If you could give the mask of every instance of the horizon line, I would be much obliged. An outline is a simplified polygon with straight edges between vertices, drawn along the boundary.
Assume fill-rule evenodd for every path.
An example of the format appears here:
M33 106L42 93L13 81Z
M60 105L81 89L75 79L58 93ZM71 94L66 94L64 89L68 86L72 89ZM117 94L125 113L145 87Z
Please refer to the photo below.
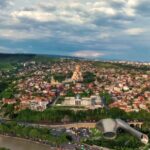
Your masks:
M51 56L62 57L66 57L80 59L85 60L100 61L113 62L111 61L116 62L114 61L123 62L131 62L146 63L150 63L150 61L133 60L121 59L115 59L111 58L113 59L103 58L98 57L96 58L82 57L77 56L79 57L71 55L61 55L55 54L41 53L25 53L17 52L19 53L15 52L11 53L0 52L0 55L35 55L39 56L37 55L41 56L39 55L44 56Z

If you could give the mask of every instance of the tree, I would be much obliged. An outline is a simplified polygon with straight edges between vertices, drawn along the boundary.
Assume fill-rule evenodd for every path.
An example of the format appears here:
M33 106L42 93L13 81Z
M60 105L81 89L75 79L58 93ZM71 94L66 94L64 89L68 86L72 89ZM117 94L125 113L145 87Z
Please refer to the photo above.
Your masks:
M40 137L40 134L38 130L36 129L31 129L29 133L29 136L34 139L36 139Z
M25 128L25 126L22 130L22 136L24 137L28 137L29 136L30 128L28 127Z
M70 90L67 90L66 95L68 97L74 97L75 95L75 94L72 89L68 89Z
M95 81L95 76L96 78L95 74L94 74L90 72L85 72L83 76L85 84L86 83L90 83Z
M9 116L11 119L14 115L14 104L6 104L5 107L5 112L4 116Z
M0 125L0 133L3 134L5 132L3 127L4 126Z
M1 150L11 150L3 147L1 148L0 149Z
M61 122L66 123L70 122L70 119L68 115L65 115L64 118L61 119Z
M64 74L60 74L56 73L58 74L54 74L54 79L60 82L64 81L66 77Z
M5 82L3 81L1 82L0 83L0 93L5 90L8 86L9 85Z
M127 116L126 112L125 112L122 110L118 108L111 108L108 113L109 113L110 117L116 119L116 118L125 119L127 118Z
M1 97L4 98L12 98L14 95L13 89L9 88L5 89L1 94Z
M99 95L102 97L103 97L104 102L107 106L113 102L113 101L110 94L106 92L103 92Z

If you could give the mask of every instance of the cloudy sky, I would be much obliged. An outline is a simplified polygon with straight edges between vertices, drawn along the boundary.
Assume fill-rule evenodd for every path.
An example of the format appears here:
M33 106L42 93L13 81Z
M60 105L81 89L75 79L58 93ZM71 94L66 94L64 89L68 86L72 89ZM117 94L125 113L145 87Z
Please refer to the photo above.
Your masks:
M0 0L0 52L5 53L32 53L51 54L66 55L86 57L92 58L115 59L127 60L150 61L150 0L40 0Z

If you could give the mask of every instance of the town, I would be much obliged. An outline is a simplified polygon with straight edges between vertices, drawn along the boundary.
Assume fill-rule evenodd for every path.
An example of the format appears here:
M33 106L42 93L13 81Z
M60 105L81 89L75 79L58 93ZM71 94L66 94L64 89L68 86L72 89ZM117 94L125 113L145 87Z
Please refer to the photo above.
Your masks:
M32 110L43 111L52 105L59 106L76 106L76 108L81 107L85 109L93 109L102 108L106 105L111 108L116 107L121 109L126 112L130 112L134 111L137 112L142 109L150 112L150 71L142 71L129 69L122 69L121 67L117 67L111 63L101 63L89 61L77 60L71 60L59 59L61 60L51 63L40 63L33 61L29 61L21 63L18 70L15 76L16 80L14 80L12 84L13 88L17 91L13 96L9 95L9 91L5 90L2 94L3 94L2 99L3 104L15 104L15 110L18 111L23 110L28 108ZM7 79L11 77L11 75L7 75ZM6 74L1 73L3 78ZM109 66L115 66L108 69Z
M148 64L123 62L97 61L74 58L53 57L39 56L18 56L10 56L13 62L5 61L0 63L5 63L0 68L0 73L1 77L0 82L0 105L1 109L0 114L0 134L5 135L20 137L45 144L64 149L86 149L96 150L116 147L121 148L121 144L126 144L126 147L133 148L142 147L142 139L137 138L142 135L144 138L144 143L148 144L149 134L150 92L150 71ZM112 144L108 146L108 142L102 135L103 133L97 125L101 121L114 123L116 118L118 122L117 117L125 121L124 123L127 128L127 132L120 130L114 134L118 135L117 139L111 140ZM135 137L130 135L129 133L137 133ZM129 141L127 145L125 141ZM130 126L135 128L131 129ZM134 131L138 130L142 132Z

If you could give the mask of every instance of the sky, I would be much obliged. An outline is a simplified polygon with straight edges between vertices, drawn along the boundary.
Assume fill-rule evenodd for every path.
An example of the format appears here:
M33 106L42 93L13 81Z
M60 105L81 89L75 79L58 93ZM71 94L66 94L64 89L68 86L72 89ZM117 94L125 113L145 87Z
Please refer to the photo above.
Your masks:
M29 53L42 54L65 55L89 58L102 59L140 61L150 61L150 0L40 0L0 0L0 53Z

